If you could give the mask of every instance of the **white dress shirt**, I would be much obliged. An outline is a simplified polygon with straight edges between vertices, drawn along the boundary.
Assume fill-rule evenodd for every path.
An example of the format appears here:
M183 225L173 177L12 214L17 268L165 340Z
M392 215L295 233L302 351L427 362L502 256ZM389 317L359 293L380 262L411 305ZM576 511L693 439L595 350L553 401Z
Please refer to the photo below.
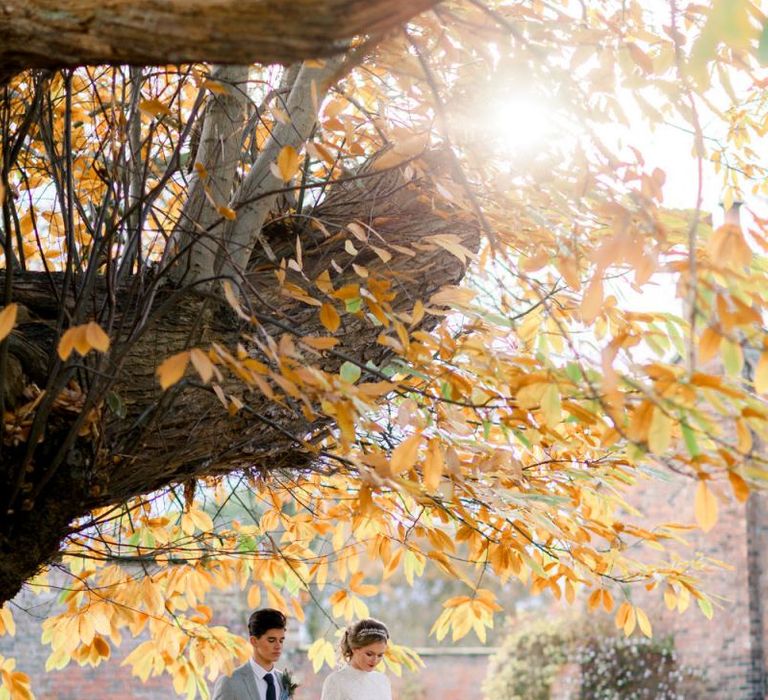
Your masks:
M274 666L271 670L267 670L257 663L252 656L249 660L251 667L254 673L256 683L261 700L266 700L267 695L267 683L264 679L265 674L271 674L274 679L276 694L276 696L279 700L281 689L278 675Z

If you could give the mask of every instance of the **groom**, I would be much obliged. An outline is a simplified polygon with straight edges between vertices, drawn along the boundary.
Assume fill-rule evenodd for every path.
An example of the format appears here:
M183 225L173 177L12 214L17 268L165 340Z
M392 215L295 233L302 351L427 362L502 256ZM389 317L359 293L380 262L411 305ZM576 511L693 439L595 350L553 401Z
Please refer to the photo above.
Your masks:
M276 609L266 608L254 611L249 618L248 627L253 654L248 662L234 670L230 677L222 676L217 679L211 700L283 700L288 696L282 686L281 673L276 670L275 664L281 656L287 623L286 616Z

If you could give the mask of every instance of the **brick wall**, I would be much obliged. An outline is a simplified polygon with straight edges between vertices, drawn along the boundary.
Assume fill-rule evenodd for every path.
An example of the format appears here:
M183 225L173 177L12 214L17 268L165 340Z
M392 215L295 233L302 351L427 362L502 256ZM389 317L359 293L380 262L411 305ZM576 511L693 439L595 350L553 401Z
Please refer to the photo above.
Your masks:
M762 599L767 591L763 569L768 546L768 521L766 517L765 496L752 494L749 508L733 499L728 484L718 483L714 485L719 497L719 521L708 534L695 529L685 535L691 546L674 548L686 559L698 553L725 562L733 568L716 570L706 575L702 588L721 605L711 622L702 615L692 600L690 609L682 615L666 610L657 591L637 596L636 600L649 610L656 635L673 634L681 661L686 664L705 668L708 676L706 700L761 700L765 697L763 689L766 622L763 615ZM645 527L664 522L694 523L693 503L696 484L687 479L673 478L669 483L651 483L634 497L631 502L643 510L645 516L642 522Z
M31 677L37 700L79 700L90 697L106 697L112 700L168 700L177 696L167 676L150 678L145 685L120 663L142 639L125 638L122 645L108 661L95 668L71 665L60 671L45 672L45 662L50 650L40 643L41 623L54 605L54 595L37 597L24 592L14 601L17 632L15 637L0 637L0 655L16 657L19 669ZM420 673L405 670L401 679L390 674L396 700L482 700L481 686L491 648L449 648L443 649L420 649L426 666ZM302 684L296 700L319 700L323 680L329 672L327 666L315 675L304 651L299 650L302 643L300 629L290 629L287 649L281 664L293 670ZM244 592L235 590L227 594L213 593L209 602L218 613L214 622L218 624L226 623L236 630L244 628L248 613Z

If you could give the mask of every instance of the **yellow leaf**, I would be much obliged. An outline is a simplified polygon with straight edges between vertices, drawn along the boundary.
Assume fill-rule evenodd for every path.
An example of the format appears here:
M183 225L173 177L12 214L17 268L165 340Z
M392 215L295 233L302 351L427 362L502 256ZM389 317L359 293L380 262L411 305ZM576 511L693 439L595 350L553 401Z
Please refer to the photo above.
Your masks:
M597 609L600 605L602 600L602 589L597 589L590 594L587 601L588 610L593 611Z
M9 335L16 322L18 306L13 302L0 311L0 340L2 340Z
M557 384L548 384L541 397L541 409L546 423L551 427L555 426L562 420L562 413L560 393Z
M376 170L383 170L396 167L409 159L422 153L427 147L429 143L429 132L408 136L397 142L376 159L372 167Z
M0 636L7 634L10 636L15 636L16 629L11 610L7 603L0 607Z
M734 472L730 471L728 473L729 480L735 497L741 502L745 502L748 500L750 493L749 487L744 479L739 475Z
M476 295L476 292L470 289L454 286L446 286L431 296L429 301L433 304L447 306L456 306L460 307L469 305Z
M654 406L651 422L648 434L648 447L654 454L661 455L666 451L670 444L672 432L672 420L659 406Z
M214 375L214 368L213 364L206 353L194 347L189 353L189 357L195 369L205 384L208 383Z
M602 605L606 612L611 612L614 606L614 602L611 592L603 588L602 595Z
M717 522L718 514L717 502L714 495L707 485L706 480L701 480L698 485L695 496L695 515L697 522L703 531L707 531L711 530Z
M392 454L390 463L392 471L396 476L412 468L417 458L419 449L421 442L421 433L417 432L406 439L396 447Z
M333 333L340 327L340 316L332 304L326 302L322 304L319 313L321 323L329 332Z
M650 622L645 612L641 608L637 607L635 609L637 619L637 623L641 631L646 637L651 638L652 636L652 627Z
M87 341L91 348L95 349L101 352L107 352L110 345L110 340L108 336L96 322L89 322L85 327L85 336Z
M227 301L240 318L248 321L252 320L250 316L244 312L240 304L232 284L229 280L225 280L222 285L225 297Z
M293 146L287 145L282 148L277 159L277 167L281 177L285 183L290 181L298 171L300 162L299 154Z
M754 381L755 391L761 394L768 393L768 351L764 351L761 355L755 371Z
M663 595L665 604L668 610L674 610L677 604L677 596L674 590L671 586L667 586L664 591Z
M581 307L581 314L583 322L589 324L597 317L601 310L603 303L603 284L601 276L596 276L589 285L582 300Z
M178 382L183 377L190 359L190 352L184 351L167 358L157 369L157 373L159 381L164 391Z
M393 256L385 249L372 245L370 247L379 258L385 263L389 262Z

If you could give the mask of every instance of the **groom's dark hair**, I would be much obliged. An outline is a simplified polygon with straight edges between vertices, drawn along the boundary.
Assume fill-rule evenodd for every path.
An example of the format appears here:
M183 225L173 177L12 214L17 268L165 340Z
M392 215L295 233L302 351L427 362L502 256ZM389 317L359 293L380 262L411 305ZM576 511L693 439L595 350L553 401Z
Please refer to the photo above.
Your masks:
M286 629L287 623L287 619L285 614L278 610L270 608L265 608L254 611L250 616L248 622L249 635L255 637L260 637L271 629Z

